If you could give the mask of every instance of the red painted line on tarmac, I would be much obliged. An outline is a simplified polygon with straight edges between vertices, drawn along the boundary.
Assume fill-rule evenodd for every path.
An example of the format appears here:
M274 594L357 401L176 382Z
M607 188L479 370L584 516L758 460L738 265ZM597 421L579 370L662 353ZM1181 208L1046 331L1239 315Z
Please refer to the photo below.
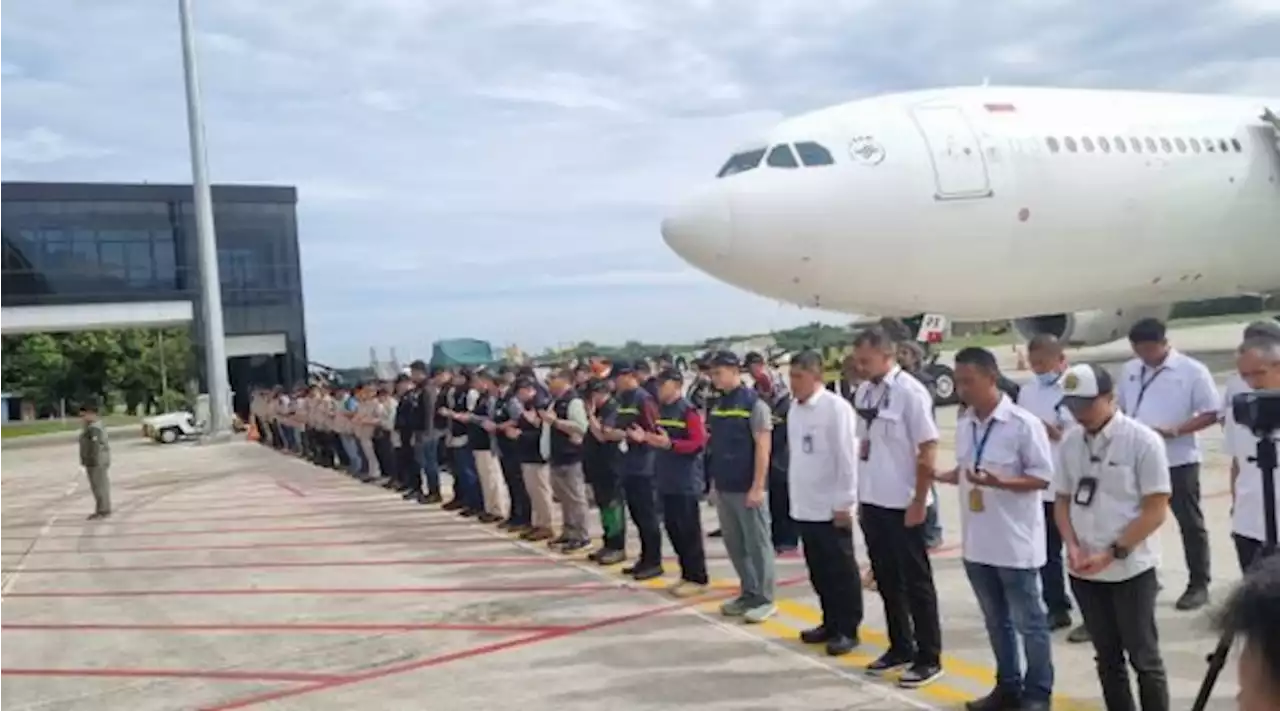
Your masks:
M627 592L637 589L609 583L563 584L527 584L504 586L493 585L429 586L407 587L322 588L286 587L237 588L108 590L10 592L3 594L2 599L21 598L96 598L173 597L260 596L291 595L310 596L437 594L453 594L562 593L596 592L613 590Z
M374 567L440 565L546 565L560 562L554 559L538 556L497 556L491 557L443 558L374 559L319 561L283 561L171 564L106 566L24 567L21 571L6 569L0 571L6 573L14 572L56 574L79 573L171 571L185 570L274 569L340 567Z
M269 513L249 513L241 515L145 519L125 518L126 514L118 519L113 518L111 522L115 526L124 525L128 526L158 524L203 523L254 520L291 520L323 516L359 516L380 517L392 515L397 516L422 516L430 512L417 508L398 507L393 509L377 510L344 510L322 511L303 510L295 512ZM60 521L52 523L52 527L73 527L84 528L86 524L82 521ZM44 527L44 522L30 524L16 524L0 527L3 530ZM298 496L307 496L304 492Z
M298 497L304 497L308 496L307 493L296 487L285 482L276 481L276 486L289 492Z
M15 668L2 668L0 672L3 676L49 677L96 677L119 678L167 678L262 682L271 681L319 684L333 684L345 682L354 677L344 675L257 671L211 671L189 670L95 668L83 669Z
M204 551L255 550L280 549L318 549L385 545L432 544L450 543L455 544L487 544L504 543L503 539L491 536L471 536L467 537L431 537L409 541L401 540L366 539L350 541L311 541L192 545L127 546L85 549L78 547L43 549L30 551L29 555L52 554L82 554ZM12 555L23 555L20 551Z
M397 522L384 522L372 523L367 521L317 525L249 528L216 528L212 529L139 531L92 533L96 527L92 524L86 525L84 533L52 534L41 536L40 540L57 539L80 539L91 538L96 540L116 538L155 536L174 537L193 535L227 535L334 530L357 528L367 529L372 527L383 528L410 528L427 529L435 527L467 526L475 524L475 520L459 519L460 520ZM36 540L35 536L4 536L13 540ZM97 525L113 526L118 525L112 522Z
M503 651L576 635L647 618L695 605L702 604L712 599L729 597L730 592L711 596L704 596L631 613L611 617L559 630L540 633L492 643L441 655L352 675L344 678L321 682L301 688L279 690L255 695L212 706L204 707L199 711L230 711L288 698L438 666L457 661L490 655Z
M399 624L353 623L265 623L225 624L125 624L103 623L61 624L38 624L6 623L0 625L0 629L7 631L38 631L47 632L70 631L78 632L105 631L192 632L220 632L243 633L273 632L288 633L330 633L451 631L485 633L539 633L570 629L569 625L501 624L403 623Z

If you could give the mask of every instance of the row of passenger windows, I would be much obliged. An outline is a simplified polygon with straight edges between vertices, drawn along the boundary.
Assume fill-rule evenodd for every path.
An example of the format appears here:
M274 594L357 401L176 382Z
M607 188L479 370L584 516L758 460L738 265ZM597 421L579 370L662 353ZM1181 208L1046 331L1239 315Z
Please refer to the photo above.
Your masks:
M1154 138L1120 137L1109 138L1084 136L1079 138L1071 137L1046 137L1046 143L1051 153L1067 152L1072 153L1080 152L1091 153L1095 152L1140 153L1217 153L1242 152L1242 144L1236 138L1226 139L1167 137Z
M742 152L732 155L716 175L720 178L754 169L763 162L770 167L781 168L797 168L801 165L808 167L831 165L834 160L829 150L815 142L807 141L791 144L779 144L769 148L760 148Z

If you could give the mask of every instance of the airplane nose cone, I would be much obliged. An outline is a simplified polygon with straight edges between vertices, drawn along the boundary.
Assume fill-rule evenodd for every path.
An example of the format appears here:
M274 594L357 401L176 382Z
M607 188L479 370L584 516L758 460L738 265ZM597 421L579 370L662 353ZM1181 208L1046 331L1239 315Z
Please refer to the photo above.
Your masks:
M661 229L664 241L678 255L695 265L705 264L729 256L732 245L732 217L729 202L725 196L713 193L703 193L678 204L662 222Z

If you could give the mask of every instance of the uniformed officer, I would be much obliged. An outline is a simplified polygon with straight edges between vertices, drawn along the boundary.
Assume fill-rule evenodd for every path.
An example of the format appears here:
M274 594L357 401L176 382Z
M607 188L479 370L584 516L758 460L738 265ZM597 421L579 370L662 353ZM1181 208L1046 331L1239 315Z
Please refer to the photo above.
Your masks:
M589 429L584 441L583 462L585 476L592 489L602 526L602 545L588 557L601 565L612 565L626 560L626 522L625 500L621 476L621 453L618 445L625 436L617 430L618 405L611 392L606 380L592 377L584 387Z
M652 397L657 398L659 383L653 373L649 362L642 358L635 361L633 366L641 385Z
M693 406L705 415L709 410L716 395L710 376L710 369L708 364L710 353L706 353L698 357L694 363L697 370L697 375L689 390L688 399Z
M1175 604L1178 610L1195 610L1207 604L1210 579L1210 554L1208 534L1201 505L1200 472L1201 455L1196 433L1217 422L1220 402L1212 375L1204 364L1171 348L1167 340L1165 324L1155 318L1141 319L1130 329L1129 340L1136 357L1125 364L1117 393L1119 407L1126 414L1151 427L1164 438L1171 469L1170 476L1173 489L1171 507L1180 530L1189 577L1188 586Z
M515 439L507 435L514 430L517 438L519 429L515 427L522 413L522 405L514 387L515 379L514 369L504 365L499 372L500 393L498 397L498 408L493 417L495 428L494 436L498 443L499 461L510 500L509 517L498 527L516 533L523 534L530 528L532 520L531 502L524 482L519 453Z
M999 368L994 354L983 348L964 348L955 355L955 381L968 407L956 425L956 469L941 479L960 487L964 567L982 612L997 667L995 688L985 697L965 704L968 711L1047 711L1050 707L1054 677L1048 621L1040 589L1040 571L1046 560L1045 518L1041 492L1050 486L1054 475L1053 455L1045 428L1037 416L1016 405L997 388ZM1019 656L1026 657L1025 676Z
M564 553L580 550L591 545L586 523L589 510L582 459L584 439L588 428L587 410L582 397L572 386L574 373L566 368L552 371L548 381L548 388L553 400L549 407L540 413L543 423L549 430L549 453L550 475L553 497L561 505L562 533L548 544Z
M1020 388L1016 403L1033 414L1042 422L1053 449L1055 471L1059 464L1059 446L1065 431L1076 424L1062 403L1061 377L1068 365L1062 344L1054 335L1045 333L1033 337L1027 344L1028 361L1035 378ZM1046 529L1046 563L1041 569L1041 582L1044 601L1049 613L1049 623L1052 630L1063 629L1071 626L1072 602L1067 592L1063 556L1063 543L1055 525L1047 525ZM1056 492L1049 486L1042 497L1046 520L1052 521ZM1069 642L1079 643L1088 641L1087 628L1082 624L1071 631L1067 638Z
M1233 421L1234 431L1226 438L1229 455L1233 457L1233 472L1231 489L1233 498L1232 519L1232 532L1238 560L1242 572L1248 572L1260 559L1266 539L1264 474L1258 464L1258 450L1259 438L1253 431ZM1246 385L1253 390L1280 390L1280 339L1267 334L1247 338L1238 349L1237 368ZM1280 511L1280 482L1275 491L1276 510Z
M907 666L897 682L905 688L918 688L941 678L941 635L935 584L926 545L924 524L934 482L936 450L939 433L931 414L932 396L918 380L903 372L896 362L896 345L882 328L873 327L860 332L853 343L858 373L866 378L857 388L853 404L858 415L860 520L876 585L883 599L891 648L867 666L868 673L877 674Z
M399 490L400 480L396 462L397 437L395 424L398 402L393 392L393 385L388 382L382 382L378 385L376 398L379 420L375 430L374 447L382 474L387 479L382 485L388 489Z
M520 535L523 540L534 541L550 540L554 537L552 508L553 504L548 463L542 446L543 430L540 413L549 403L540 397L535 380L519 376L513 385L520 404L519 414L505 425L504 435L513 441L520 460L523 480L530 499L531 527Z
M88 520L97 520L110 517L112 509L111 504L109 474L110 462L110 448L107 434L100 419L98 402L92 398L85 401L79 409L83 425L79 438L79 448L80 462L85 470L95 502L95 512L88 516Z
M706 457L706 472L717 492L716 505L723 541L741 584L740 596L721 604L722 615L733 617L742 616L747 622L762 622L776 613L774 555L767 495L772 441L772 413L768 402L742 382L741 361L735 353L726 350L715 353L709 362L713 384L722 393L707 417L708 433L715 449ZM773 382L767 375L757 382L772 387Z
M1063 402L1080 425L1065 432L1060 450L1061 466L1055 476L1055 519L1066 546L1071 587L1095 649L1096 665L1106 706L1111 711L1134 710L1126 663L1137 675L1141 711L1165 711L1170 708L1169 685L1159 648L1155 606L1159 585L1156 572L1159 561L1158 543L1149 539L1166 520L1172 488L1165 444L1155 431L1118 410L1112 379L1105 369L1092 363L1069 366L1062 377Z
M377 428L381 421L380 409L377 402L375 385L369 381L358 385L356 392L356 410L353 420L353 433L359 444L361 456L366 468L361 479L367 483L377 480L383 475L374 444Z
M635 369L623 363L613 367L618 405L616 428L603 427L603 432L612 439L618 439L620 435L628 435L620 443L620 465L626 505L639 535L641 546L640 558L635 565L623 569L623 573L633 576L637 580L653 579L662 575L662 537L657 510L653 449L644 437L630 434L638 430L642 433L656 432L659 415L657 403L640 384Z
M336 391L335 430L339 435L344 455L343 459L349 474L357 478L362 475L364 468L358 442L354 434L354 424L353 419L358 403L346 386L340 385Z
M458 510L462 517L476 517L484 512L483 495L476 467L475 455L469 438L471 415L479 399L479 392L474 386L470 370L462 369L454 375L448 403L442 404L440 409L450 418L449 433L446 443L450 453L449 462L454 481L454 499L443 507L447 510Z
M671 368L657 375L659 405L656 431L646 431L637 423L627 430L628 444L645 444L655 449L654 466L655 484L660 497L663 522L681 567L681 579L669 589L675 597L690 597L704 593L710 580L707 571L700 510L703 478L701 451L707 442L707 434L701 415L683 396L683 375Z
M483 523L497 523L507 520L509 505L509 497L500 461L500 450L494 434L498 428L494 419L499 409L497 385L492 375L485 370L475 374L474 382L478 397L476 404L471 413L468 435L475 459L477 472L485 510L477 517Z

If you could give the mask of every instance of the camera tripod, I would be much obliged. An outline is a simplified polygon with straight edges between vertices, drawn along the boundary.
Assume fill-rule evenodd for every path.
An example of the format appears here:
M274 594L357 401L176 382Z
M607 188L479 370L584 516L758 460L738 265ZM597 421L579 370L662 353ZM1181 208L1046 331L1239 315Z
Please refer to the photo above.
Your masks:
M1250 565L1250 570L1263 558L1275 552L1277 545L1277 513L1275 504L1277 457L1277 443L1272 433L1255 431L1254 435L1258 438L1255 456L1249 459L1259 467L1262 482L1264 515L1265 541ZM1234 642L1234 633L1229 627L1221 637L1215 650L1207 657L1208 667L1191 711L1204 711L1216 682L1225 665Z

